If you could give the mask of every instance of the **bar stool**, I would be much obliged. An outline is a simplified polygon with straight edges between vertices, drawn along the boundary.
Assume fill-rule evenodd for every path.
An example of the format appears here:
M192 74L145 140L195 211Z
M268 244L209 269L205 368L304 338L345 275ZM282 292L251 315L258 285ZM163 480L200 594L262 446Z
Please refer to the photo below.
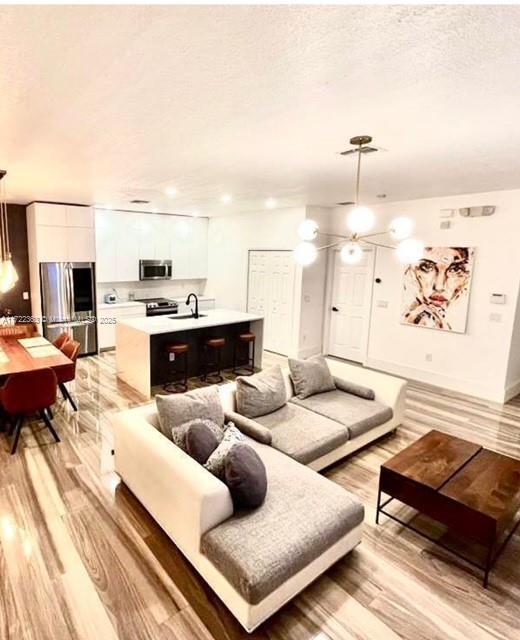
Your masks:
M248 376L254 374L255 366L255 341L256 337L254 333L250 332L245 332L237 335L235 338L233 353L233 373L237 375L244 375ZM247 359L245 363L238 365L239 352L247 348Z
M171 354L173 354L173 361L177 360L177 356L183 355L183 368L177 371L175 371L171 374L179 373L183 375L182 380L168 383L163 386L164 390L169 393L185 393L188 389L188 357L189 345L186 343L178 342L167 345L166 350L171 362Z
M221 373L221 353L226 342L224 337L214 337L205 340L203 348L203 374L200 379L206 383L210 377L211 379L210 383L216 383L223 382L224 379ZM215 360L210 362L209 358L210 349L215 353Z

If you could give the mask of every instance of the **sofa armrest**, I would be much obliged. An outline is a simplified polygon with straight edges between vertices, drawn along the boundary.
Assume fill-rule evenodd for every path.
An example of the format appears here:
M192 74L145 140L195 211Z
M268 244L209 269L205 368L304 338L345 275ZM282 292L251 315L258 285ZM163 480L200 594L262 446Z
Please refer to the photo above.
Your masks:
M272 434L270 430L254 420L232 411L226 411L225 414L226 421L232 421L241 432L250 437L264 444L270 445L272 441Z
M150 424L149 414L155 410L140 407L113 415L111 419L114 428L115 448L115 469L125 483L160 525L184 552L198 552L201 536L207 531L230 517L233 513L233 504L227 486L206 470Z
M331 372L334 377L342 378L351 382L368 387L374 390L376 400L392 408L394 416L393 420L397 426L402 423L404 416L407 381L398 377L336 360L327 358L327 363Z

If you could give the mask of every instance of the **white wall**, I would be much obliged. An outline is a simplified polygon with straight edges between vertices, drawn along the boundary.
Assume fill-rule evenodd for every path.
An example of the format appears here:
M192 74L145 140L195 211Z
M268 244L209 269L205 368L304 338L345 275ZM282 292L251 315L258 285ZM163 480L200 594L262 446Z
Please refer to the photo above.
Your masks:
M393 251L386 249L376 249L375 277L382 278L381 284L374 284L367 365L459 391L502 402L506 393L510 347L513 333L520 275L520 190L445 197L385 204L375 206L379 229L397 215L407 215L416 221L415 235L431 246L472 246L476 248L472 286L470 296L467 330L465 334L450 333L400 324L400 310L403 267L397 261ZM440 230L440 209L489 204L497 206L495 216L479 218L463 218L456 214L449 230ZM335 209L335 229L344 232L346 209ZM490 304L490 293L504 293L508 302L503 306ZM519 363L510 367L509 378L520 377ZM388 304L387 308L377 307L376 300L386 300ZM501 315L499 323L489 320L492 313ZM520 343L520 330L515 332L516 341ZM431 354L432 362L426 360L426 354ZM520 344L516 348L520 359Z
M297 228L305 216L305 207L269 210L212 218L209 223L208 240L208 275L205 291L215 297L220 308L247 310L248 251L253 249L262 250L292 250L298 243ZM293 321L293 339L290 349L291 356L298 352L302 275L299 266L296 271L294 296L295 302L295 311Z

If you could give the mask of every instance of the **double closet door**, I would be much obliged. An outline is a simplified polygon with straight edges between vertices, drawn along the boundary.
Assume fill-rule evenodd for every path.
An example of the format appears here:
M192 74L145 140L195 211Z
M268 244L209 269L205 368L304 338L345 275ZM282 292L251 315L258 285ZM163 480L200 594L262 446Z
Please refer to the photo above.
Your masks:
M295 266L292 251L250 250L249 255L248 286L248 312L264 315L264 349L285 355L290 352L294 306Z

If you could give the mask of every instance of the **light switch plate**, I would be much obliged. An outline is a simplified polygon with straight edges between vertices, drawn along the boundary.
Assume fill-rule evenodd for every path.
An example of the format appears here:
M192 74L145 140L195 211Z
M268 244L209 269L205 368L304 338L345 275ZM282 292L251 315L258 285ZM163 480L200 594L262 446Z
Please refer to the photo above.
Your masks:
M504 305L506 302L506 294L492 293L490 296L490 303Z
M377 307L383 308L387 308L388 306L388 301L384 300L378 300L377 303Z
M490 321L500 323L502 319L502 315L498 313L491 313L489 317Z
M25 291L24 291L22 295L24 301L25 300L29 300L29 292Z

